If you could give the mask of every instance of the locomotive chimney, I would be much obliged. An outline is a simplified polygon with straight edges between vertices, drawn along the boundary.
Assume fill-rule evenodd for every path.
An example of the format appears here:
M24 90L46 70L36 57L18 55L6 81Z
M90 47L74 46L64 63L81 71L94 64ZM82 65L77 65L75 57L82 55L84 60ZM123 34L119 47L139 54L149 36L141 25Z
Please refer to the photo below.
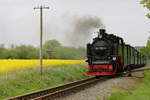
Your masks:
M105 29L101 29L99 30L100 34L104 34L105 33Z
M104 29L99 29L99 32L98 37L101 38L102 38L102 37L105 33L106 30Z

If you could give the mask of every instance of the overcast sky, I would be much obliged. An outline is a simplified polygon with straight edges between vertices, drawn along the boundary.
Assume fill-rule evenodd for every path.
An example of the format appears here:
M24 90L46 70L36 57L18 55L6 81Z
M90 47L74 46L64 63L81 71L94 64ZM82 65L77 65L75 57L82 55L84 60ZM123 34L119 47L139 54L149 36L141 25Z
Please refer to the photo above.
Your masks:
M0 18L0 44L11 45L9 44L14 44L18 45L23 44L39 46L39 11L37 10L33 10L33 7L42 4L47 6L51 6L49 10L44 10L44 40L55 39L59 40L63 45L70 45L67 40L66 42L65 39L66 36L62 32L65 28L65 32L67 30L69 26L67 26L68 21L67 20L68 16L96 16L100 18L104 24L108 33L113 33L124 38L125 42L132 45L133 46L141 46L146 45L146 42L149 35L150 37L150 19L146 18L145 14L149 11L145 8L143 8L143 5L139 4L140 0L40 0L0 0L0 13L1 11Z

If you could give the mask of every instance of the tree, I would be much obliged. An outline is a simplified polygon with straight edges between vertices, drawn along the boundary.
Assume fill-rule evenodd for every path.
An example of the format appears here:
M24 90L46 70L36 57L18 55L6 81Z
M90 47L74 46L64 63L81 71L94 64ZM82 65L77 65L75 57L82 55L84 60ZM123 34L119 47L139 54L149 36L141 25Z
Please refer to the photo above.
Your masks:
M5 45L0 45L0 59L4 59L8 57L8 49L3 46Z
M46 55L47 51L53 51L51 52L55 51L56 48L61 47L61 43L58 41L54 39L55 40L48 40L44 43L43 48L43 57L46 58Z
M38 59L39 57L39 49L32 46L28 46L22 45L20 46L18 46L14 49L10 50L12 53L14 51L16 53L16 57L14 58L21 59Z
M147 41L147 43L146 47L140 48L140 52L141 52L145 55L150 59L150 36Z
M141 2L139 2L145 6L143 7L145 7L150 10L150 0L141 0ZM150 14L149 12L146 16L149 18L150 18Z
M58 47L60 48L56 48L54 53L53 54L53 58L58 59L83 59L84 58L86 53L84 52L86 51L85 48L81 48L80 46L80 48L68 47Z
M140 52L146 56L150 59L150 47L146 47L148 46L141 48L140 47Z
M58 42L60 41L54 40L48 40L44 43L43 47L44 49L52 51L54 48L59 47L62 45Z
M150 47L150 35L148 38L147 45L145 46Z
M150 38L149 36L146 47L141 48L140 51L144 54L150 59ZM145 6L143 7L146 7L149 11L150 9L150 0L141 0L141 2L139 2ZM149 12L146 16L149 18L150 18L150 14Z
M43 57L46 58L46 52L48 51L52 51L52 58L57 59L84 59L86 52L85 54L86 50L86 49L82 47L76 48L72 47L62 46L61 45L57 40L49 40L45 42L43 46L44 47L43 50ZM33 47L35 46L27 45L20 45L18 46L12 45L8 48L4 48L6 47L4 45L0 45L0 59L39 59L39 48Z

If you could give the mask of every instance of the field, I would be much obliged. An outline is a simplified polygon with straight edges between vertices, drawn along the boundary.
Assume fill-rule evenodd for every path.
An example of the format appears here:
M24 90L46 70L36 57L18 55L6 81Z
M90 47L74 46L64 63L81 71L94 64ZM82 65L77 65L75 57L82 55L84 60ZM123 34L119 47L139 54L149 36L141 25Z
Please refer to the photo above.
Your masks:
M44 60L44 70L42 77L40 75L39 60L0 60L0 72L1 70L0 79L0 100L3 99L15 96L20 95L31 92L36 91L42 89L53 87L64 84L70 82L83 79L88 77L86 74L87 69L88 71L88 67L86 63L82 60Z
M11 60L7 60L3 59L5 60L0 60L0 73L6 73L11 71L15 71L18 70L31 68L35 67L39 67L40 65L40 61L38 60L23 60L17 59L13 60L9 59ZM56 59L46 60L47 59L43 60L43 66L45 67L49 67L53 66L54 68L54 66L65 65L70 65L74 64L85 63L85 61L83 60L54 60Z

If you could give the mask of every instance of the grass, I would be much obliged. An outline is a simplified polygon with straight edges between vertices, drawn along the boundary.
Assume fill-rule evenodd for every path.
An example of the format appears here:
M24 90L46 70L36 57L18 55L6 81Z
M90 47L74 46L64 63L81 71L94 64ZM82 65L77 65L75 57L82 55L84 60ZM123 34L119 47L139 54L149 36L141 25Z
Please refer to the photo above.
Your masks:
M88 68L86 64L77 64L73 65L68 65L53 67L46 67L44 68L44 72L42 78L42 82L40 79L40 73L39 68L33 68L21 70L13 72L9 72L6 74L0 74L0 99L8 98L14 96L20 95L31 92L36 91L42 89L49 88L64 84L70 82L83 79L88 77L86 74L86 70L87 72Z
M143 74L145 76L140 83L138 83L129 87L127 88L129 89L125 89L118 86L114 86L114 91L116 91L112 93L111 96L106 99L103 100L150 100L150 71L144 71ZM150 66L150 59L147 63L147 66ZM104 99L98 98L96 99L98 100L102 100ZM126 85L125 83L124 85Z
M110 100L150 100L150 71L144 71L143 74L145 76L140 83L141 84L139 84L132 86L127 90L123 89L118 87L119 88L116 88L118 92L112 93L112 95L107 99ZM150 59L147 64L148 67L150 64Z
M143 73L145 76L143 80L138 86L134 86L128 89L129 90L123 90L125 89L118 88L119 91L114 93L112 93L112 95L107 99L110 100L150 100L150 71L146 71Z

